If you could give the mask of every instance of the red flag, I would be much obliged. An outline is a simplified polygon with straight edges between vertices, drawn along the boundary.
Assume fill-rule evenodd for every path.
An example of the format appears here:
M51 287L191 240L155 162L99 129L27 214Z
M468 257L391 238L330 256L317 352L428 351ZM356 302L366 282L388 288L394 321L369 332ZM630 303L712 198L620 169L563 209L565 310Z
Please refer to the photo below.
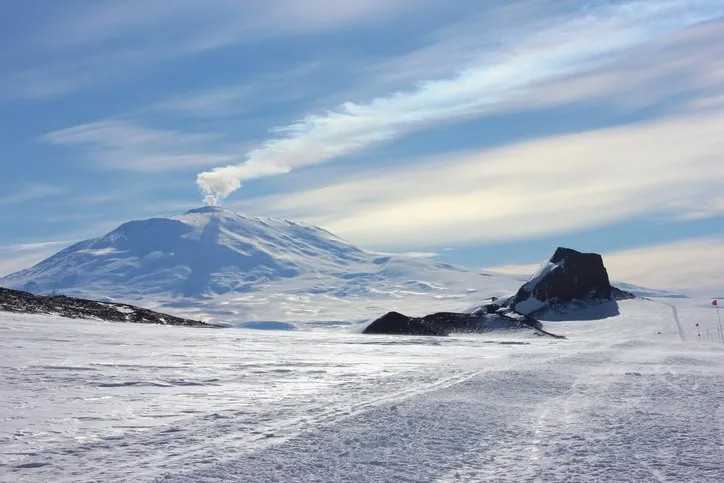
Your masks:
M718 302L717 300L713 300L712 303L713 306L718 306Z

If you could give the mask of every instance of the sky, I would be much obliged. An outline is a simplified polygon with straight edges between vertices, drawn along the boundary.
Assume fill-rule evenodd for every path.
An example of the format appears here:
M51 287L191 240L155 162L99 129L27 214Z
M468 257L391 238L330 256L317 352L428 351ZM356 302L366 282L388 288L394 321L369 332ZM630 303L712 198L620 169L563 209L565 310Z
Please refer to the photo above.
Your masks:
M0 275L29 266L75 241L102 235L127 220L179 214L206 203L254 215L281 217L317 224L363 248L380 251L426 253L443 261L513 273L528 273L559 246L603 253L612 278L655 288L724 293L724 0L573 1L565 0L478 1L456 0L281 0L270 2L219 0L15 1L3 2L0 37Z

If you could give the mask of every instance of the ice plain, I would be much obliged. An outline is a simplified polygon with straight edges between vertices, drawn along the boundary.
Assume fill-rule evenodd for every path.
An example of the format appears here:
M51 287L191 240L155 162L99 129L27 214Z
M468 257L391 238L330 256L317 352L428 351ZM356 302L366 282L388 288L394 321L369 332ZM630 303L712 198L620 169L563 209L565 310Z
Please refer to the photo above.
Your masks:
M667 481L721 481L724 476L724 345L697 338L695 321L715 326L715 315L704 298L619 301L620 315L601 320L549 322L545 326L569 338L557 340L512 332L442 338L371 336L337 330L299 331L259 331L243 329L202 329L110 323L2 313L0 319L2 364L0 376L0 477L1 481ZM677 305L677 319L668 303Z

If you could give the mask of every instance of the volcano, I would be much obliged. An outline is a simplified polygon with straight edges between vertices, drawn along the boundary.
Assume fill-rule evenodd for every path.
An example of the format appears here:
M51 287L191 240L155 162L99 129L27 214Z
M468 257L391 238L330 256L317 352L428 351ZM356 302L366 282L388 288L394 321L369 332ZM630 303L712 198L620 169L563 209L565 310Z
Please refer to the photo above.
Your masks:
M126 302L172 311L187 317L220 319L224 321L288 321L292 322L360 320L377 315L382 308L403 306L408 312L421 314L431 310L461 309L479 300L481 290L486 296L510 294L518 283L514 279L450 265L430 259L370 252L357 247L317 226L295 221L246 215L218 207L202 207L179 215L126 222L105 235L76 243L33 266L0 279L0 286L42 294L61 294L77 297Z

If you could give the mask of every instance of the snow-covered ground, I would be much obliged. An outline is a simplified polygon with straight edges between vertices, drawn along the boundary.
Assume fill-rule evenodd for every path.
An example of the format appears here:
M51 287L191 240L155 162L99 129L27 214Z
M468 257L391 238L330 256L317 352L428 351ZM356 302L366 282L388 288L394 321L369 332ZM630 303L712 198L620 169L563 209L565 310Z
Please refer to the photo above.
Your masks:
M331 331L279 332L233 329L200 329L108 323L0 313L0 480L5 481L281 481L561 481L724 481L724 345L697 339L696 322L717 326L715 313L704 299L668 299L660 301L633 300L620 302L620 316L597 321L549 322L546 328L569 337L559 340L519 333L439 338L372 336Z

